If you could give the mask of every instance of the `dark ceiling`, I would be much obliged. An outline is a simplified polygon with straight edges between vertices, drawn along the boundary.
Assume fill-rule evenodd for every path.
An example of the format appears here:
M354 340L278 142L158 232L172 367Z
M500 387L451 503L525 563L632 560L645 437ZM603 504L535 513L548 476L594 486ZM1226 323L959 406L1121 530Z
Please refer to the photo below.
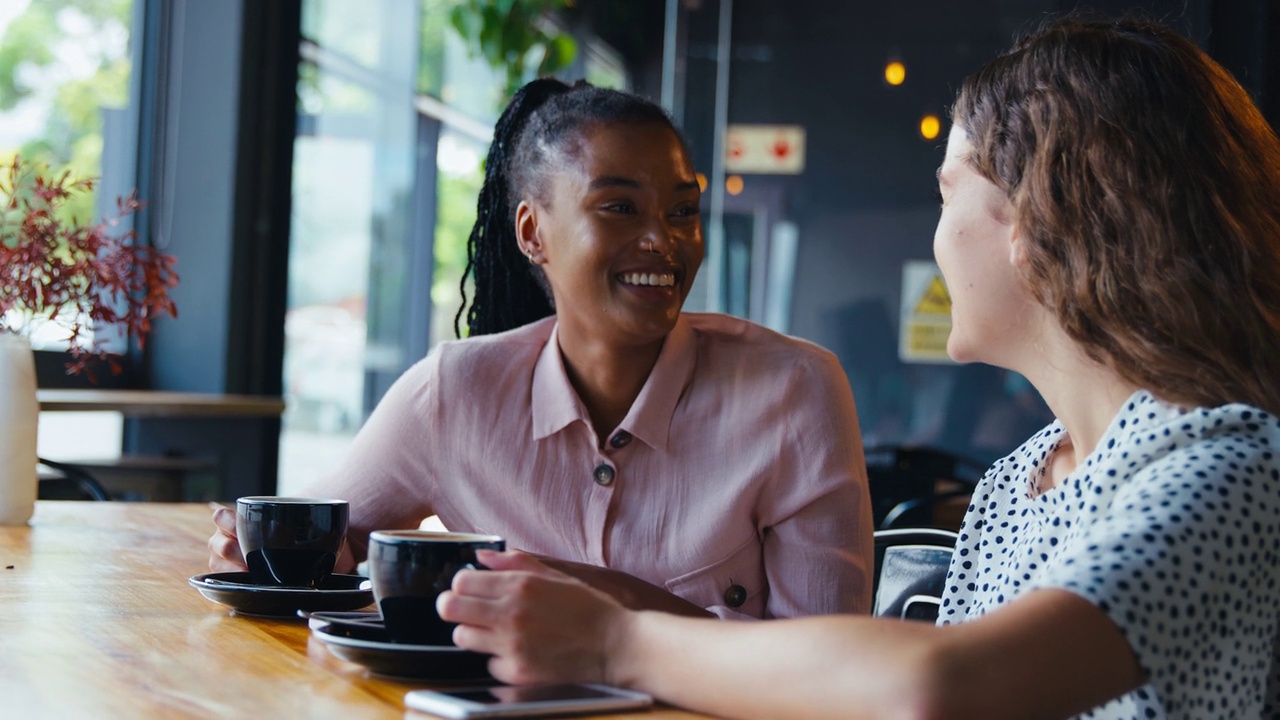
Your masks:
M1013 38L1064 7L1062 0L969 0L965 2L850 2L827 0L735 0L733 11L729 122L803 124L809 136L805 176L774 179L797 206L894 206L931 204L934 191L933 169L940 163L948 108L963 77L1009 46ZM707 139L713 137L714 82L719 2L705 0L689 11L684 124L696 143L700 167L711 164ZM1193 30L1204 25L1210 0L1167 0L1159 2L1092 3L1101 10L1140 9ZM907 67L907 82L895 88L885 83L882 70L888 60L901 60ZM928 113L943 118L943 135L932 141L920 137L919 120Z
M962 77L1010 45L1013 38L1052 14L1075 10L1078 5L1107 14L1136 11L1171 23L1207 47L1231 69L1259 63L1240 50L1238 38L1250 31L1244 5L1261 5L1255 0L919 0L866 2L858 0L733 0L729 122L802 124L808 132L808 160L804 176L770 178L793 203L843 206L928 205L933 199L933 168L940 162L947 110ZM720 0L682 0L684 102L678 117L692 141L699 169L709 169L714 131L715 78ZM578 0L572 15L621 53L636 76L639 92L658 95L665 0ZM923 140L918 131L920 117L931 113L944 119L943 136L935 141ZM907 65L907 81L897 88L885 84L882 69L888 60L900 60ZM1224 16L1242 27L1232 37L1210 37L1211 24L1223 36ZM1247 69L1237 71L1248 84Z

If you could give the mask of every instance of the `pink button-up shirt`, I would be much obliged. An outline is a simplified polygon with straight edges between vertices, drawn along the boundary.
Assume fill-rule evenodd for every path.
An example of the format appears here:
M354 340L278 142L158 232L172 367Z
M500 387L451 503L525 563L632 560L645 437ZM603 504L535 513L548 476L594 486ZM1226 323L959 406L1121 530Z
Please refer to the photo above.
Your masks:
M783 617L836 612L866 612L870 607L872 528L864 465L852 394L836 358L825 349L729 316L685 313L671 332L640 395L618 428L595 429L565 372L553 317L506 333L443 344L397 380L358 435L343 465L310 492L351 499L351 546L362 558L370 530L416 526L420 519L435 513L450 530L498 534L512 548L611 568L636 576L724 617Z

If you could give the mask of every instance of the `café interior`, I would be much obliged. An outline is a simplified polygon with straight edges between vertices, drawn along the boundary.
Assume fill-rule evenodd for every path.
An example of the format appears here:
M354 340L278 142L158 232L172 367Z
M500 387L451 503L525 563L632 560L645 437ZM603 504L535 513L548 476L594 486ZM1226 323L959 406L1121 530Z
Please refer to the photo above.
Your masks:
M210 500L298 491L337 459L391 383L439 342L456 338L454 319L487 142L510 85L538 70L531 59L516 77L452 25L450 0L294 3L32 2L5 4L8 99L0 112L0 149L98 178L94 212L105 217L116 198L136 189L147 207L132 220L139 237L177 258L176 318L159 317L142 351L117 339L123 373L66 374L66 339L52 327L33 336L41 389L121 389L249 396L267 400L241 413L157 415L157 410L43 412L39 456L94 467L120 498ZM548 3L541 36L570 42L575 51L557 75L634 92L662 102L688 139L703 192L708 255L685 309L728 313L819 344L837 354L853 389L868 462L877 469L944 463L962 480L1001 456L1048 421L1047 409L1022 377L984 365L958 366L945 357L947 299L931 296L933 228L937 218L934 179L948 128L948 107L960 78L1043 17L1076 4L1045 0L857 4L689 1ZM1240 78L1266 110L1277 103L1266 2L1141 2L1090 3L1100 11L1143 11L1183 29ZM775 141L797 148L781 161L766 152ZM903 448L930 449L937 454L898 457Z
M662 105L686 137L700 188L706 255L684 310L727 313L827 348L837 357L855 397L876 528L955 528L985 467L1053 419L1034 387L1015 372L946 358L950 300L932 254L937 185L955 92L964 77L1048 15L1076 9L1075 0L913 0L875 3L834 0L519 0L494 3L471 0L9 0L0 5L0 151L99 180L84 203L94 217L109 216L117 198L135 191L146 207L127 220L138 241L176 258L175 317L157 317L142 347L122 336L105 340L119 367L69 375L70 339L53 324L32 330L39 399L39 498L31 532L46 522L84 523L95 531L47 540L52 559L41 566L35 535L6 537L0 559L31 576L0 590L21 602L7 606L4 635L51 649L0 654L0 691L36 716L231 716L256 703L290 717L400 717L404 687L308 643L305 624L243 622L187 587L186 577L204 571L209 502L230 503L243 496L296 496L340 461L368 416L399 376L443 342L454 340L466 251L494 124L515 87L541 73L637 93ZM157 554L156 566L130 582L173 586L191 620L169 610L151 623L158 643L175 643L238 682L255 674L308 689L309 697L244 680L242 697L214 698L197 689L197 667L163 661L164 648L118 647L92 661L69 661L70 676L38 664L76 652L91 656L109 641L78 638L70 600L42 596L41 582L61 582L69 598L102 592L125 637L139 621L120 591L67 575L106 572L137 554ZM1280 116L1280 4L1266 0L1099 0L1086 5L1104 13L1139 11L1178 28L1235 75L1273 124ZM489 26L485 6L522 6L532 21L518 33ZM70 509L92 502L111 509L88 521ZM110 669L112 651L137 665Z

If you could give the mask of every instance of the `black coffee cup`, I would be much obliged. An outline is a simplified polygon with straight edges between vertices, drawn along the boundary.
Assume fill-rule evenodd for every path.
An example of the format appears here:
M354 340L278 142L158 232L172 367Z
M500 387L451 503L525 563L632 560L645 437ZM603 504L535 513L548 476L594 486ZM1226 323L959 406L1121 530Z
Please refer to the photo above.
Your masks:
M412 530L384 530L371 532L367 565L374 595L390 639L397 643L444 646L453 645L452 634L455 624L441 620L436 609L436 596L449 588L456 572L463 568L484 569L476 559L477 549L505 550L504 538L490 535Z
M302 498L267 496L253 496L238 498L236 520L238 541L253 582L264 585L318 587L331 573L344 544L348 524L349 506L346 500L319 498Z

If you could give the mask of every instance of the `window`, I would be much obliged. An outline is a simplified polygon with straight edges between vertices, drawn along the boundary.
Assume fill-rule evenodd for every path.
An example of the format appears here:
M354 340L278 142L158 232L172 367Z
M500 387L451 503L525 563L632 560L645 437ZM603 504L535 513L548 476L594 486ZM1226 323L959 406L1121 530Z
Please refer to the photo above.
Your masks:
M94 192L81 195L67 210L77 219L98 219L112 213L115 197L127 194L134 186L136 134L136 77L133 51L134 3L130 0L103 2L52 2L48 0L11 0L0 4L0 163L9 164L16 153L81 178L102 178ZM109 457L120 454L121 420L117 413L54 413L41 415L38 454L58 458ZM33 348L60 353L68 348L68 333L57 324L46 323L30 328ZM123 337L107 348L124 351Z
M102 178L94 193L83 194L67 210L78 219L97 219L112 213L116 196L126 195L133 188L137 122L131 32L134 22L133 0L113 0L109 2L53 2L49 0L11 0L0 5L0 162L9 163L15 154L47 164L53 171L68 170L73 176ZM32 329L32 342L35 349L66 350L68 334L56 324L44 324ZM123 338L116 345L123 352Z
M453 338L461 278L492 127L504 103L504 77L479 57L472 57L447 18L456 0L390 0L374 4L355 4L340 0L304 0L299 96L299 122L295 150L284 381L287 409L281 433L279 487L286 494L333 467L370 411L395 379L439 342ZM579 47L587 48L578 70L600 84L626 86L623 62L595 38L579 38Z

